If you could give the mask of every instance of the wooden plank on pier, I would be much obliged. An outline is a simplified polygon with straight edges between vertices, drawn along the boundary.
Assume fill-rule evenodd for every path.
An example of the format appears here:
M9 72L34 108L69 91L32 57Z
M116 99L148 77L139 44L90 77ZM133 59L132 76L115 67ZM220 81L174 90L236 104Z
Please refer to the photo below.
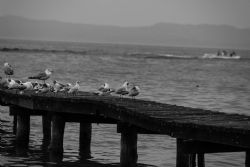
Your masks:
M176 138L189 139L200 141L215 143L228 145L245 148L250 148L250 116L247 116L235 114L228 114L206 110L159 103L150 101L126 98L121 98L113 96L99 96L86 92L81 92L76 96L65 96L61 94L54 95L53 93L43 94L36 94L32 92L27 92L21 95L12 90L0 90L0 104L15 105L37 111L55 112L57 113L75 115L88 115L90 116L114 120L116 122L122 122L127 123L154 133L169 135Z

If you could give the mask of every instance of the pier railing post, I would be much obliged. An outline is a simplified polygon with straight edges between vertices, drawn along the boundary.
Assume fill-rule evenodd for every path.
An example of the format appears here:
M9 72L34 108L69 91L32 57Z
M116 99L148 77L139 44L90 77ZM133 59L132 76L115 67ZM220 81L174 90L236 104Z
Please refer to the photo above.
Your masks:
M121 133L121 144L120 161L120 166L123 167L133 167L137 166L137 161L138 157L137 152L137 133L134 127L126 124L122 125L120 126L122 126Z
M65 121L63 117L64 116L58 115L60 114L56 114L52 116L52 133L51 140L49 146L49 150L54 153L63 153L63 139L64 135Z
M195 159L195 154L189 154L184 152L182 146L183 148L183 139L177 139L177 148L176 163L176 167L194 167L196 166Z
M79 144L79 154L81 158L82 159L86 159L91 158L91 139L92 129L92 125L93 124L89 123L80 122L80 127Z

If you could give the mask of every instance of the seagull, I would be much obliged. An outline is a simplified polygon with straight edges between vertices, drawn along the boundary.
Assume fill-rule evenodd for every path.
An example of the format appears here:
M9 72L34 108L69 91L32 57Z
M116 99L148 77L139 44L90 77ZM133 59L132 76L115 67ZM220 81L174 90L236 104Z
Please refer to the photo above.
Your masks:
M133 86L130 90L128 96L133 97L131 98L135 98L135 96L139 95L140 91L140 90L139 86Z
M8 76L9 79L11 77L9 76L14 74L14 71L11 65L7 62L5 62L4 65L4 72L6 76Z
M0 77L0 88L2 88L7 89L9 84L9 82L7 78L4 78Z
M101 84L101 87L97 90L101 92L105 92L109 91L110 87L108 83L104 83L102 86Z
M37 82L32 84L33 86L33 90L37 91L43 87L43 84Z
M45 83L44 83L41 88L40 88L34 93L46 93L50 91L50 87Z
M36 88L38 84L37 80L36 82L32 82L32 85L35 90L35 86Z
M76 95L77 92L79 91L80 87L79 83L81 82L77 81L76 81L75 85L70 88L68 92L69 93L73 93L71 94Z
M66 95L70 89L71 89L72 85L71 83L67 83L60 91L60 92L64 92Z
M25 86L25 90L33 90L33 84L30 82L26 82L21 84Z
M43 80L45 84L45 79L46 81L49 77L50 79L51 73L52 75L53 70L49 69L46 69L45 71L38 74L34 76L28 77L28 79L34 79Z
M98 90L97 92L94 92L94 95L102 96L106 96L111 95L111 93L115 92L115 89L109 88L110 89L106 89L108 90L104 92Z
M8 89L12 89L16 90L16 94L19 89L21 91L25 89L25 86L22 85L22 83L19 83L12 79L8 79Z
M12 79L8 79L8 89L18 89L20 85L19 83Z
M20 83L20 84L22 88L20 92L18 93L23 94L25 90L33 90L33 84L30 82L23 82L25 83ZM20 91L20 88L19 89Z
M129 93L128 88L129 83L126 81L125 81L122 86L115 91L115 93L121 96L126 95Z
M66 85L63 84L58 82L59 81L54 80L53 83L54 86L53 87L54 93L58 93L57 92L62 90Z

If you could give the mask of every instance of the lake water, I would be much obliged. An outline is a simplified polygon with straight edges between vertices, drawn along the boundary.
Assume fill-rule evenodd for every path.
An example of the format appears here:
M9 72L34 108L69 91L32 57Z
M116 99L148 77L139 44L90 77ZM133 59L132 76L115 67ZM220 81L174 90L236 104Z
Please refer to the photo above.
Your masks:
M81 81L81 89L85 91L95 91L103 82L108 82L112 87L116 88L126 80L141 87L141 92L138 98L143 99L147 99L167 103L190 107L200 108L229 113L237 113L250 115L250 51L244 50L235 50L242 58L237 60L201 59L203 53L215 53L218 49L192 48L155 46L105 44L77 43L9 40L0 40L0 65L7 61L15 68L15 78L23 78L35 74L48 67L53 69L54 73L48 83L55 79L64 82L75 82L77 79ZM84 162L79 159L78 152L79 124L75 123L67 123L64 138L64 154L63 161L59 163L50 162L47 153L41 148L42 140L41 117L31 117L31 129L29 149L25 151L20 151L15 148L13 143L14 137L12 134L12 118L8 114L8 108L4 107L0 107L1 138L0 149L0 166L31 166L35 167L56 166L119 166L120 144L120 134L116 133L116 125L93 124L93 132L91 149L93 158ZM175 167L176 147L176 139L162 135L138 135L138 161L142 166ZM218 154L206 154L206 166L235 167L244 166L244 153L222 153ZM163 56L167 54L173 57ZM1 73L1 77L5 74Z

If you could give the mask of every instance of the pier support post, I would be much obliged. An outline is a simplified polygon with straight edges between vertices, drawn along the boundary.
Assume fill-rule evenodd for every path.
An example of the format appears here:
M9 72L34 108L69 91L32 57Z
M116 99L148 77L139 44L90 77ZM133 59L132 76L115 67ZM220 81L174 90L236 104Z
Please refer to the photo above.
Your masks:
M14 114L13 119L13 134L16 134L17 126L17 116L18 115Z
M197 155L198 159L197 157L198 161L198 167L205 167L205 160L204 153L198 153Z
M137 166L137 161L138 157L137 152L137 133L134 127L133 126L125 125L121 125L123 126L121 132L121 144L120 161L120 166L123 167L133 167Z
M51 140L49 145L49 149L51 152L60 154L63 153L63 140L65 124L65 121L63 117L57 114L52 116L52 133Z
M13 134L15 135L16 134L17 126L17 116L16 112L18 108L14 106L9 106L9 109L10 115L13 115Z
M30 115L24 112L20 112L20 114L17 114L17 122L16 137L16 141L17 145L22 146L27 146L29 142L30 126Z
M92 129L92 125L93 124L89 123L80 122L80 127L79 144L79 154L82 160L83 159L87 159L91 158L91 139Z
M191 154L187 153L184 152L182 146L183 148L183 140L181 139L177 139L177 150L176 163L176 167L194 167L196 166L195 159L195 154Z
M47 115L43 115L42 118L43 134L43 145L45 148L48 147L49 143L51 139L51 115L49 114L45 114Z
M245 162L245 167L250 167L250 151L246 151Z

